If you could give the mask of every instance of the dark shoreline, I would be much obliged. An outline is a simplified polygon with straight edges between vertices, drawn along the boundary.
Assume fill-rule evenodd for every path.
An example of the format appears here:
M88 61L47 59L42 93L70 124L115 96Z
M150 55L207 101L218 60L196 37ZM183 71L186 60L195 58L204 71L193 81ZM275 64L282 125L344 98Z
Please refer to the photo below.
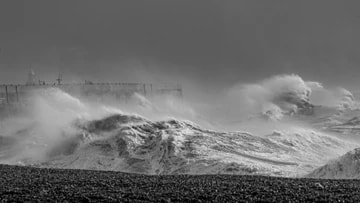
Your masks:
M250 202L254 201L277 202L316 202L320 201L327 202L358 202L360 198L360 180L340 180L285 178L281 178L261 176L210 175L181 175L153 176L107 171L61 169L50 169L16 166L0 165L0 202L28 201L53 202L167 202Z

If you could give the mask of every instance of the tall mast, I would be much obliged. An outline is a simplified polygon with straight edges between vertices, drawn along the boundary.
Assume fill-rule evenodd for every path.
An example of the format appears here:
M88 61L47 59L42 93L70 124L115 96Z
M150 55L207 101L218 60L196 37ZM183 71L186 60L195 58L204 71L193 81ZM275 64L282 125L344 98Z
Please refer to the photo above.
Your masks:
M62 80L62 76L63 75L59 74L57 79L56 80L59 86L60 84L61 86L61 83L63 79Z

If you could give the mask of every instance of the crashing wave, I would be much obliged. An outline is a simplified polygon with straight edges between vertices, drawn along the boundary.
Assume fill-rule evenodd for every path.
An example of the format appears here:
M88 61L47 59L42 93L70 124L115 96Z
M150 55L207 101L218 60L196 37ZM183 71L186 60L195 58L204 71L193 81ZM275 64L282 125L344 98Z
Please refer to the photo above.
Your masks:
M336 159L317 169L307 175L306 177L313 178L337 179L360 179L360 148L357 148Z
M206 130L190 122L171 120L154 122L138 116L116 114L105 118L97 120L84 122L76 124L81 130L79 134L63 141L47 153L47 161L40 163L36 166L45 167L89 169L104 170L111 170L147 174L255 174L279 176L299 176L309 172L321 164L326 162L330 158L322 156L325 152L331 157L335 157L344 152L343 148L347 149L352 145L321 133L301 128L278 131L266 136L258 136L243 132L221 132Z
M229 105L223 105L226 109L220 109L206 119L207 128L201 127L191 122L177 119L182 118L199 121L191 118L199 118L195 111L178 101L170 99L153 104L154 100L149 100L141 95L134 95L130 103L119 105L129 112L135 112L139 114L125 113L117 107L111 107L101 104L92 104L86 103L58 89L50 89L33 95L30 103L29 114L22 118L8 119L0 123L0 163L32 165L46 167L110 170L148 174L254 174L293 177L303 175L356 147L356 143L349 143L332 135L334 126L349 126L352 130L359 122L354 118L360 113L346 105L339 109L335 104L339 101L351 101L351 95L346 93L343 100L337 98L330 103L314 99L314 88L323 87L315 82L306 82L296 75L275 76L256 85L247 85L232 90ZM233 126L221 128L221 115L234 120L243 115L255 115L252 120L237 122ZM252 133L235 131L239 129L248 130ZM170 115L176 118L166 120ZM259 115L267 119L259 119ZM286 115L291 119L283 119ZM138 115L144 115L150 119Z
M355 100L353 94L349 91L343 88L328 89L318 82L309 81L305 81L297 75L291 74L293 75L278 75L254 84L241 84L235 86L229 90L228 95L231 101L230 103L235 107L234 111L237 112L235 105L238 105L237 108L241 109L236 116L249 114L260 114L265 118L272 120L280 120L285 117L297 115L304 115L313 116L315 107L320 106L333 108L340 112L345 111L348 109L354 109L355 105Z

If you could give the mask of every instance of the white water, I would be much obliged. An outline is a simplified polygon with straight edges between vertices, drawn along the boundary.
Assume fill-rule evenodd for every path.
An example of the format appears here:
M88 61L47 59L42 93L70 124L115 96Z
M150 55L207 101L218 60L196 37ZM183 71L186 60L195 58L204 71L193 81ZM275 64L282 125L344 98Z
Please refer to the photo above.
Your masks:
M184 101L169 97L164 98L157 97L150 99L135 94L130 104L115 104L109 105L94 103L70 95L57 89L42 90L34 93L23 115L6 119L0 123L0 163L30 165L47 167L113 170L149 174L216 174L220 173L239 174L256 174L291 177L304 175L349 151L357 147L356 137L349 137L356 132L356 124L347 122L351 118L359 115L351 93L343 89L326 90L320 83L303 81L298 75L281 75L253 84L237 85L230 89L220 101L222 106L213 110L197 111ZM301 115L302 109L310 107L309 102L322 106L315 106L311 115Z
M358 148L351 151L340 157L330 161L330 162L308 174L306 177L316 178L337 179L360 179L360 148Z

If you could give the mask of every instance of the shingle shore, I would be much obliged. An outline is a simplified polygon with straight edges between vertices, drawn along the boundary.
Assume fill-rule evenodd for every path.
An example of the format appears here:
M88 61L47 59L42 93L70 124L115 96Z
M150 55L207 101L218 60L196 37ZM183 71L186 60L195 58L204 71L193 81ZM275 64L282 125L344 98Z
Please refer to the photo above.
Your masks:
M151 176L108 171L52 169L44 169L18 166L0 165L0 202L16 201L65 202L239 202L243 201L290 202L307 202L311 201L338 202L360 202L360 180L332 180L298 179L257 176L215 175L195 175Z

